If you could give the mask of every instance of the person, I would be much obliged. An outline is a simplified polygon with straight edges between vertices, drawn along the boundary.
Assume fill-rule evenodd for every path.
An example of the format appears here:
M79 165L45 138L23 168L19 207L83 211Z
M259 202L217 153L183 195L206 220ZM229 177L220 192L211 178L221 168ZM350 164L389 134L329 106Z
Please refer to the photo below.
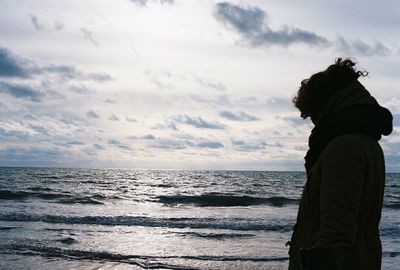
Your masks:
M309 149L305 157L306 179L298 212L297 220L289 246L289 270L305 269L314 270L380 269L382 249L378 229L381 216L385 179L385 166L383 152L378 142L382 135L389 135L392 131L393 117L389 110L380 106L375 99L358 80L360 76L367 76L369 72L356 70L356 63L351 59L338 58L333 65L303 81L293 101L294 105L299 109L303 119L310 117L314 125L309 138Z

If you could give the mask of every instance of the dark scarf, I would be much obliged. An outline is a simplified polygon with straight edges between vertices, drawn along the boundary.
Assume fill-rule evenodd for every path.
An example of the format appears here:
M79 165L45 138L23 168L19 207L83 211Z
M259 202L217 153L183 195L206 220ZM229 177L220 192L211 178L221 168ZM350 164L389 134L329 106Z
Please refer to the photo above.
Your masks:
M322 118L320 122L313 129L309 138L309 149L305 157L305 164L307 176L317 161L321 153L330 142L330 141L339 136L350 133L361 133L368 134L377 140L380 140L381 135L389 135L392 131L392 115L389 110L380 106L377 102L373 104L357 104L349 106L338 112L332 115Z

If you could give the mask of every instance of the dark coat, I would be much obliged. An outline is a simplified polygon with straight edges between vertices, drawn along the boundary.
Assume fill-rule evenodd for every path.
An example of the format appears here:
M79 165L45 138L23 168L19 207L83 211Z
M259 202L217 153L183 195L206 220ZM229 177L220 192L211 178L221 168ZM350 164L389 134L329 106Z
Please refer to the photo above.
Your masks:
M392 115L388 110L380 106L365 88L356 80L332 96L322 112L322 118L312 131L309 140L310 148L305 158L306 162L307 180L305 184L297 218L297 222L291 240L289 270L301 269L324 270L380 270L382 249L378 230L382 209L385 179L385 169L384 156L378 141L382 135L389 135L392 130Z
M294 230L289 251L290 257L289 270L302 269L300 261L311 261L314 267L309 269L365 270L380 269L381 263L381 245L378 228L381 216L385 177L385 168L383 152L377 140L366 134L351 133L339 136L332 140L323 151L309 173L305 184L298 214L297 223Z

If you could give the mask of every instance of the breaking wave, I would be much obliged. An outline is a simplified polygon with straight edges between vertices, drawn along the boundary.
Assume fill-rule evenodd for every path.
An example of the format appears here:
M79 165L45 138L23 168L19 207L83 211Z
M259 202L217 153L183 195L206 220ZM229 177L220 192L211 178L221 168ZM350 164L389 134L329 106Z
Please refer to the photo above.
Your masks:
M256 235L255 234L235 233L216 233L196 232L172 232L173 234L184 237L189 237L202 238L220 240L228 239L247 238L253 237Z
M73 249L66 249L62 248L37 245L11 245L7 246L2 246L2 252L13 251L19 254L31 256L40 256L64 258L71 260L80 260L84 259L95 260L110 261L124 263L138 266L145 269L177 269L196 270L199 268L173 264L174 261L186 262L187 265L191 261L212 261L216 262L241 261L257 262L280 261L284 261L288 260L288 257L268 257L246 256L211 256L207 255L203 256L192 256L188 255L184 256L174 255L161 256L141 255L128 255L102 251L79 250Z
M119 197L115 196L109 198L103 195L97 194L90 195L84 196L79 196L65 193L47 192L34 192L40 190L37 188L29 188L34 191L18 191L4 190L0 190L0 200L20 200L33 199L31 198L46 200L51 201L55 203L66 204L90 204L97 205L104 204L103 200L104 201L108 199L119 199ZM51 189L46 189L47 191Z
M20 200L30 198L38 198L46 200L50 200L62 198L70 198L73 196L68 194L62 193L50 193L36 192L20 191L0 190L0 200Z
M252 230L257 231L268 231L287 232L292 230L293 224L285 220L279 220L274 223L265 223L265 221L254 219L228 218L160 218L140 216L69 216L47 215L24 214L14 213L0 213L0 220L5 221L34 222L60 223L63 224L84 224L93 225L116 226L131 226L154 227L181 228L191 228L200 229L204 228L209 229L223 229L248 231Z
M268 205L280 207L290 204L295 204L299 203L299 200L285 197L277 196L273 197L261 198L263 197L244 196L228 195L216 193L207 193L209 194L195 195L194 196L188 195L164 195L156 197L156 201L160 203L171 205L192 204L198 206L226 207L231 206L240 206L263 205Z

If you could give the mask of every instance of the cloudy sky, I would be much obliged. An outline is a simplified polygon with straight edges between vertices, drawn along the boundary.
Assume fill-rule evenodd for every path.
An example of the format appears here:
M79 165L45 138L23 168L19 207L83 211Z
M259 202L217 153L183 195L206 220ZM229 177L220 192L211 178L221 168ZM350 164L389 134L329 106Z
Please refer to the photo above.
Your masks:
M393 112L396 126L393 134L382 139L388 171L400 171L400 30L398 22L400 15L400 1L311 0L300 1L262 0L225 2L206 0L37 0L0 0L0 166L53 166L210 169L303 170L303 159L307 146L307 137L312 126L309 120L302 120L291 104L291 98L299 86L301 80L325 68L338 57L355 57L361 69L370 71L370 75L361 81L379 101Z

